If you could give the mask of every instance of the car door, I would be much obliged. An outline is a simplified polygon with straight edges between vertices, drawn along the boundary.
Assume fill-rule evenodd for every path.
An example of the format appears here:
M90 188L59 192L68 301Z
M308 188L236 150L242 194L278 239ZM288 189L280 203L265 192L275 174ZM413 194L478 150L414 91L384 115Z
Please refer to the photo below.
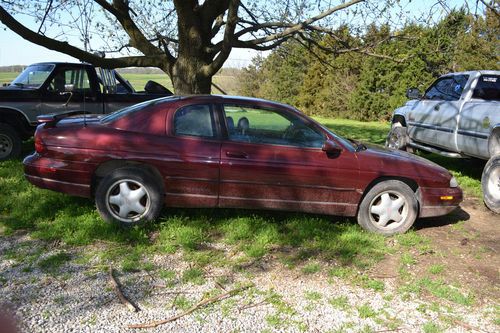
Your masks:
M60 66L53 72L46 83L42 88L42 104L40 114L55 113L63 113L77 111L88 113L103 113L102 102L97 92L98 87L95 87L95 83L89 80L89 74L85 67Z
M167 120L170 124L169 128L170 134L166 147L169 157L161 167L163 174L168 175L165 179L165 189L166 193L165 202L167 206L184 207L215 207L218 201L219 185L219 168L221 143L215 115L211 104L196 104L185 106L175 111Z
M409 114L408 120L409 128L409 135L413 140L450 150L457 150L455 136L457 125L457 119L464 100L460 97L467 83L468 79L468 75L453 75L442 77L437 80L428 88L423 97L412 109Z
M460 152L481 158L488 159L490 155L488 148L488 142L492 127L496 124L500 123L500 75L489 75L485 74L480 76L475 83L471 99L467 101L464 105L460 116L457 140Z
M227 140L223 141L221 151L219 207L234 207L257 209L276 209L331 214L354 214L359 196L352 185L358 174L357 161L353 153L345 151L337 156L328 156L321 148L326 139L326 133L309 123L292 111L264 108L248 105L236 105L226 104L222 106L227 130Z

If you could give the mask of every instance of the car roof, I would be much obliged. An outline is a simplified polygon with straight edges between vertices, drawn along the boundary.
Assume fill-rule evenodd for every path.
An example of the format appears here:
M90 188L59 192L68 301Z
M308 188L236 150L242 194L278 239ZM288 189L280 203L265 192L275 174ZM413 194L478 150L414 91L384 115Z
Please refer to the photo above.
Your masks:
M469 75L472 76L478 74L478 73L482 75L500 75L500 71L494 70L472 70L474 71L470 71L454 72L448 73L444 75L441 76L445 77L443 76L465 75Z
M268 100L264 99L244 96L224 95L219 95L202 94L198 95L175 95L159 98L157 102L170 102L174 100L180 100L186 102L195 102L229 103L227 104L236 103L253 104L260 105L264 105L270 107L293 109L296 110L295 108L291 106L286 104Z

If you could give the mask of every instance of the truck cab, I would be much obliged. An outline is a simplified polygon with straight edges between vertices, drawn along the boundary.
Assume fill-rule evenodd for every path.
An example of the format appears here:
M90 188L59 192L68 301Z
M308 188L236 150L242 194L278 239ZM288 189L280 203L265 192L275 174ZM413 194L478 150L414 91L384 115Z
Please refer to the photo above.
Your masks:
M149 81L142 92L135 91L131 84L117 73L114 69L97 68L90 64L82 63L38 63L29 66L13 81L7 86L0 88L0 161L18 156L21 151L21 142L33 135L38 116L44 114L79 113L104 114L113 112L123 107L156 98L172 95L169 90L155 82Z

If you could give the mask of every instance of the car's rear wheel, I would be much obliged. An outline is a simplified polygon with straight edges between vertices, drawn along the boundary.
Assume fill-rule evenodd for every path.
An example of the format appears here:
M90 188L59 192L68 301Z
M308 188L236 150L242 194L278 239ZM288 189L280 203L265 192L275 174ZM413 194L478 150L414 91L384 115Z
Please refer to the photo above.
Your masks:
M363 199L359 207L357 218L358 222L365 230L378 233L385 235L389 235L406 232L413 224L418 214L418 203L415 194L407 184L397 180L388 180L377 184L369 190Z
M491 157L484 167L481 180L482 187L484 200L486 206L492 211L500 214L500 154Z
M7 124L0 123L0 161L19 157L21 153L21 147L22 143L20 138L16 131L15 131L13 127Z
M401 150L411 152L414 150L409 146L409 138L406 127L404 127L398 122L395 123L393 123L390 131L386 139L386 143L385 144L386 148L397 150Z
M143 222L155 220L160 214L163 204L161 187L158 182L152 174L145 170L137 168L121 168L113 171L102 179L98 185L95 194L95 200L97 208L101 216L105 221L118 223L123 226L131 226L139 224Z

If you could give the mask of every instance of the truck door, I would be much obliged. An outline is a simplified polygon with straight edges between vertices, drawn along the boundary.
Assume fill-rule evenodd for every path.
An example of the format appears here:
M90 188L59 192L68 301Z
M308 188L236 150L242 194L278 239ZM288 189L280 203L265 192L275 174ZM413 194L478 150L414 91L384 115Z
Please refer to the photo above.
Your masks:
M462 97L462 93L468 81L468 75L454 75L452 76L444 76L435 81L427 90L423 98L410 112L409 117L409 125L410 137L415 140L450 150L456 149L455 135L457 126L457 120L459 113L464 101Z
M86 68L82 66L61 66L54 71L42 88L42 106L39 114L56 113L60 113L76 111L80 111L83 113L103 113L102 101L96 87L96 83L89 80L89 75Z
M463 153L485 159L490 158L490 153L488 149L488 142L492 127L496 124L500 123L500 75L490 75L484 74L479 77L474 87L471 99L464 104L460 117L457 139L459 151Z

